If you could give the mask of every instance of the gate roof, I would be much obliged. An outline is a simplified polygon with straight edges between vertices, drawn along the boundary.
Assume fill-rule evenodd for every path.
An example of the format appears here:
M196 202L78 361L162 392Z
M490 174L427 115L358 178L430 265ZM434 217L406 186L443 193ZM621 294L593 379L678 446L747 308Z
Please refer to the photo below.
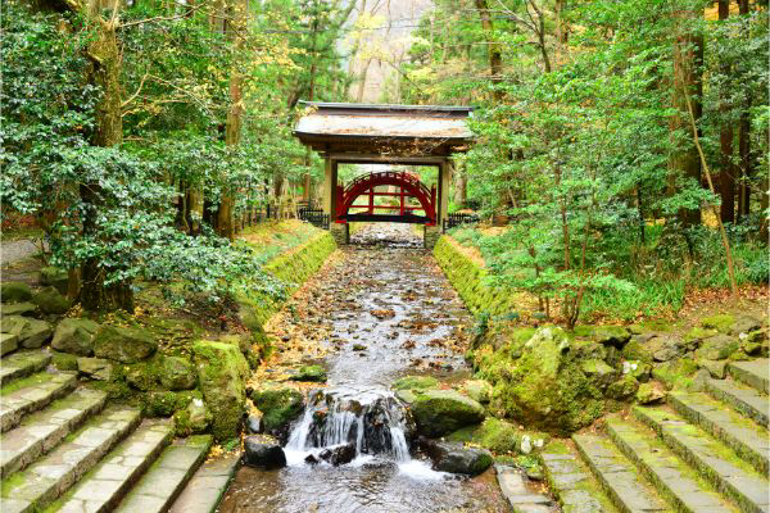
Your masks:
M300 102L307 107L307 112L299 121L294 132L301 142L324 154L345 154L358 157L359 161L367 161L366 156L372 157L371 161L376 161L375 156L409 157L414 158L436 156L446 156L453 153L466 151L474 136L466 122L473 111L469 106L401 105Z

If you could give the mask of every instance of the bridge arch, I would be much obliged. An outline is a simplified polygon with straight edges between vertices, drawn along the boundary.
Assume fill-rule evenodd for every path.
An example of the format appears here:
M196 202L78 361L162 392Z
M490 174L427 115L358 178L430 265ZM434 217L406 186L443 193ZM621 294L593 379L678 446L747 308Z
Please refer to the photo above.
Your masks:
M384 171L363 175L358 177L346 187L337 185L337 202L336 222L345 223L356 220L369 221L389 221L419 223L433 227L436 223L436 189L434 185L430 190L420 180L416 174L403 171ZM400 198L398 207L391 205L375 205L374 200L376 196L387 196ZM399 215L376 215L374 211L378 209L391 210L399 209ZM399 192L375 192L378 186L394 186L399 188ZM368 195L369 201L367 205L355 205L356 200L363 195ZM367 208L367 214L350 214L351 208ZM406 202L410 197L419 201L420 207L410 206ZM423 210L425 216L416 216L412 214L416 210Z

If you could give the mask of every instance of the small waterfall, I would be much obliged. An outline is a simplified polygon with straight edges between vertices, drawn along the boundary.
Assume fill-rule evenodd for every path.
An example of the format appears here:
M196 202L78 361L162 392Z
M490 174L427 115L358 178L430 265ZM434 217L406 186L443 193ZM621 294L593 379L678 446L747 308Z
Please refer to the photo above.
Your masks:
M392 393L382 390L371 390L337 389L316 391L311 396L303 418L292 430L286 449L292 451L310 451L350 444L354 445L356 456L365 454L383 456L402 462L410 459L407 435L411 430L411 421L404 406Z

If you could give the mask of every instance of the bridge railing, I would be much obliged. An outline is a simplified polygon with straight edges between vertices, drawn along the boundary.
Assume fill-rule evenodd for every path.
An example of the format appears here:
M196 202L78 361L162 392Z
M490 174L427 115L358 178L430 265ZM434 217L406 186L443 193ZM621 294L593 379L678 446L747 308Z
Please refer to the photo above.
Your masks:
M443 232L445 232L449 229L465 224L472 224L480 222L480 218L477 214L459 213L450 213L447 218L443 220Z
M330 218L329 214L325 214L323 210L310 207L300 207L298 210L298 216L300 220L307 222L319 228L325 229L329 230Z

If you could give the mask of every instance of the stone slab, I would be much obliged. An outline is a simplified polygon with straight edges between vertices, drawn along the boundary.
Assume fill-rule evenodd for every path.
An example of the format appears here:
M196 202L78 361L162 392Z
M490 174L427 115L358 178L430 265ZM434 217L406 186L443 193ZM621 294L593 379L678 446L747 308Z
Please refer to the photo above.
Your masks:
M21 470L52 449L65 437L93 415L102 409L106 401L106 393L85 389L81 389L51 404L45 409L27 416L19 426L4 434L0 448L0 477L4 477L15 471Z
M764 358L750 361L738 362L732 362L728 365L728 369L731 375L736 379L754 388L765 395L770 394L770 359Z
M670 403L676 411L691 422L696 424L720 440L734 450L737 454L750 463L762 474L767 476L770 472L770 433L728 406L702 393L692 393L678 392L669 395Z
M721 380L708 379L705 382L706 389L711 395L720 400L729 404L743 414L749 417L766 428L770 427L770 401L766 395L760 394L757 390L737 383L731 379Z
M3 360L0 369L0 386L5 386L14 380L25 377L45 369L51 361L51 357L47 352L39 351L26 351L12 354Z
M669 506L649 484L645 483L632 463L606 438L595 435L573 435L573 441L591 470L617 507L622 511L630 513L672 512L673 508Z
M65 395L75 388L77 384L77 379L75 375L70 373L52 373L42 372L26 378L23 385L6 393L0 394L0 425L2 433L18 425L24 415L41 409L56 399Z
M19 346L19 339L18 335L7 333L0 333L0 356L4 357L9 354L17 350Z
M205 458L212 441L211 436L196 436L176 441L162 452L157 462L139 481L114 511L121 512L163 513L171 506ZM190 465L184 468L184 464Z
M612 418L607 421L607 432L625 455L637 464L642 471L662 493L676 505L679 511L691 513L732 513L736 509L715 490L702 481L694 470L681 460L652 433L644 427L634 422Z
M236 454L205 462L192 478L170 509L170 513L213 513L219 505L223 496L239 465L240 456Z
M128 408L112 407L93 419L73 435L72 439L58 446L54 451L22 471L15 473L4 479L2 484L3 500L10 499L29 501L37 511L43 509L65 492L86 473L121 440L136 428L141 419L140 410ZM94 432L103 437L100 444L94 445Z
M743 511L766 512L770 511L770 483L766 477L762 476L733 453L729 449L696 426L691 425L681 418L661 409L643 408L634 408L635 415L653 427L668 445L680 456L687 461L711 482L714 486L740 505Z
M561 505L563 513L591 513L612 512L616 511L588 471L579 460L577 455L562 441L554 440L549 443L541 453L540 457L551 489Z
M71 490L67 494L60 503L60 512L75 513L89 512L99 513L112 511L133 485L150 466L171 439L173 427L170 421L144 421L142 425L111 452Z

